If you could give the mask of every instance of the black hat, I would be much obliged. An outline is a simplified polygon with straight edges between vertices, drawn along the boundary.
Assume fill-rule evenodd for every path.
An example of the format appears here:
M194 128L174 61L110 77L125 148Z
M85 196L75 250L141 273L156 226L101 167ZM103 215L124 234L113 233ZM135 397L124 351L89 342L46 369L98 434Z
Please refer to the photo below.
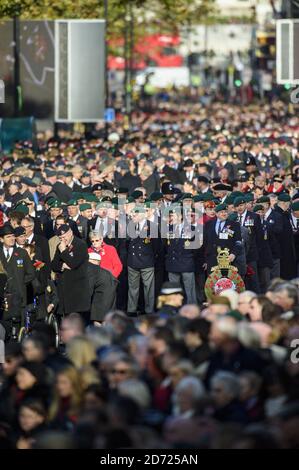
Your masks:
M231 191L232 189L231 185L220 183L218 183L214 185L213 188L214 191Z
M175 188L171 182L164 182L162 185L161 190L164 196L165 195L170 195L179 194L182 192L177 188Z
M96 183L98 184L94 184L91 189L92 192L101 190L103 189L103 185L100 183Z
M183 294L183 290L180 284L179 283L171 282L164 282L162 286L161 293L162 295L166 295L179 294L179 293Z
M7 235L14 235L15 233L13 227L9 224L5 224L4 226L0 228L0 236L3 237Z
M122 187L118 187L120 188L116 189L115 193L118 194L128 194L129 191L128 188Z
M207 184L209 183L209 179L206 177L201 175L197 177L197 181L200 182L206 183Z
M184 167L189 167L193 166L194 163L192 159L190 158L188 158L184 161L183 166Z
M56 232L55 232L58 237L63 235L68 232L71 228L68 224L64 224L60 226L56 229Z
M245 165L247 166L251 165L256 166L256 161L254 156L249 154L246 158L245 161Z
M23 227L19 226L21 227L16 227L14 231L15 236L18 237L22 235L25 235L26 234L26 230Z

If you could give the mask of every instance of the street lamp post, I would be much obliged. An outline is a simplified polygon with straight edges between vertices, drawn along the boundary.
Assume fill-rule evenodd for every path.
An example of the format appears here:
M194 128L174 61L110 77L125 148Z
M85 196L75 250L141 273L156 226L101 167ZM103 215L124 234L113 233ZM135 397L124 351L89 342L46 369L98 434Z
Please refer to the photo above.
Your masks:
M20 112L21 106L21 96L20 73L20 23L19 16L15 15L13 19L13 35L14 49L13 47L14 55L14 117L18 117Z

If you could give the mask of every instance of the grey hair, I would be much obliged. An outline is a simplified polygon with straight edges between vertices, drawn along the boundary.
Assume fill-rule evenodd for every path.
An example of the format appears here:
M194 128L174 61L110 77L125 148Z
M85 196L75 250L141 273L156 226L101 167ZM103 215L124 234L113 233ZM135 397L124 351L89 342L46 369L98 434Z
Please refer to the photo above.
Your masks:
M99 328L98 327L88 328L87 331L87 336L94 345L96 349L102 348L102 347L106 346L110 346L112 342L112 338L111 334L108 330L108 329L103 326Z
M138 379L129 379L120 383L117 388L120 395L128 397L135 401L141 408L149 408L151 400L151 396L148 388L145 383Z
M187 389L192 391L193 398L195 401L200 399L204 397L205 393L205 389L203 384L201 380L196 377L192 376L186 376L181 380L175 388L175 394L176 394Z
M239 396L240 390L240 386L238 376L230 372L226 371L219 371L212 377L211 382L211 386L213 387L217 384L221 383L223 386L227 394L231 396L232 398L236 398Z
M245 322L241 322L238 326L238 338L241 343L246 347L253 348L257 348L261 347L261 340L259 334L250 326L250 322L249 324Z

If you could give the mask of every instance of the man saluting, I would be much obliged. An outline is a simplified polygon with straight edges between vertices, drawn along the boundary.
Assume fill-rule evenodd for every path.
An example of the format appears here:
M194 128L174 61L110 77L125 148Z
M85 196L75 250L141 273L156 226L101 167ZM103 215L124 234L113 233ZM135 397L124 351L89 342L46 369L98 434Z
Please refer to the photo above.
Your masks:
M57 248L51 265L52 269L57 275L57 282L59 301L60 314L68 315L73 312L82 313L88 312L90 306L90 302L88 278L88 255L86 242L74 236L72 230L68 224L64 224L57 229L56 233L59 238L60 242Z

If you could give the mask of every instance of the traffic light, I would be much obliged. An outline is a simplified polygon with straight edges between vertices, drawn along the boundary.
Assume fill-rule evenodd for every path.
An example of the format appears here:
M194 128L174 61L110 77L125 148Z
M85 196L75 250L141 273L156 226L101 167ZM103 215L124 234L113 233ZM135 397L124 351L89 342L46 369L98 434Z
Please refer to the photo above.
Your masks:
M240 71L235 69L234 72L234 83L235 87L239 88L240 87L241 87L243 82L242 81L242 76Z
M273 70L275 61L276 47L276 35L275 31L258 31L256 37L256 46L255 53L256 65L258 69L267 70Z

